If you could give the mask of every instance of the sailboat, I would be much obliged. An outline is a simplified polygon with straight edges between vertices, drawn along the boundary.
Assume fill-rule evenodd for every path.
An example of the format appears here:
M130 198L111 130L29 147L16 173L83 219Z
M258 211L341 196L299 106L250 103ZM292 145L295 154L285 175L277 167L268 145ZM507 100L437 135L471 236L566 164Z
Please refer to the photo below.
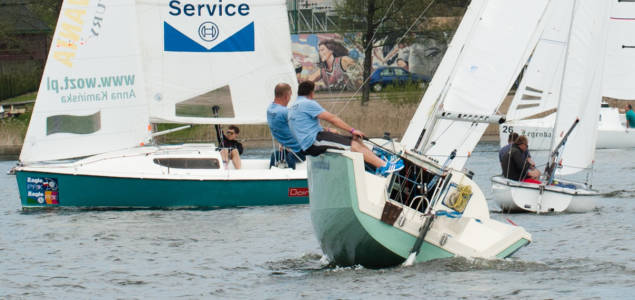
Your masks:
M597 133L598 114L602 97L602 86L607 36L607 22L611 5L610 1L573 0L554 3L551 8L560 12L569 12L566 43L561 74L555 76L559 88L557 113L550 146L551 151L541 183L518 182L499 175L491 178L495 200L504 211L520 211L541 213L560 212L584 212L592 210L595 206L595 197L598 193L589 182L579 183L555 177L567 175L589 170L593 163Z
M152 132L152 123L211 124L266 124L266 108L272 100L275 84L282 82L297 86L292 61L290 38L285 2L281 0L242 1L235 3L200 1L108 1L88 0L84 1L64 1L19 162L15 170L22 208L62 207L111 208L146 208L216 207L307 203L306 163L298 164L295 169L271 167L268 159L242 159L242 169L224 168L217 144L154 145L153 138L167 132Z
M360 265L371 268L379 268L456 256L491 259L508 257L531 242L531 235L521 227L491 219L484 194L472 179L473 172L464 169L464 165L488 125L505 121L496 112L529 56L544 26L542 20L549 1L499 0L473 0L470 4L401 142L371 138L366 144L379 153L402 159L406 167L386 178L367 171L361 154L348 151L330 151L320 156L309 158L308 176L311 218L315 233L323 251L332 262L341 266Z
M570 17L566 15L566 10L556 10L564 13L554 13L549 22L529 63L506 116L508 121L499 127L499 133L501 147L507 144L508 135L512 132L527 136L531 139L530 150L550 150L553 127L555 123L561 77L563 71L568 29ZM602 96L625 100L635 100L635 92L632 83L635 79L634 65L635 57L633 35L635 31L635 4L627 1L611 1L613 3L608 23L609 27L602 90ZM606 103L597 103L600 107L596 148L635 148L635 129L627 128L624 116L617 108L611 107Z

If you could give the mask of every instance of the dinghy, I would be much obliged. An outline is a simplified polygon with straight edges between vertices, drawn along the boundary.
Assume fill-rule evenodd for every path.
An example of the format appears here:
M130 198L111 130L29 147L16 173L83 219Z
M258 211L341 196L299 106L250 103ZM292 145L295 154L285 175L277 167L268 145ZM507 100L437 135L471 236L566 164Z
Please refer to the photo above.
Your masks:
M550 150L553 127L555 123L560 83L564 65L565 51L567 43L569 20L566 9L559 9L560 13L553 14L532 56L507 113L507 122L499 127L500 147L506 146L509 134L514 131L531 139L529 150ZM635 100L635 89L632 83L635 79L635 55L633 51L635 27L635 3L627 1L612 1L613 5L608 23L609 28L602 88L602 96L623 100ZM611 107L606 103L602 103L599 115L596 149L635 148L635 129L627 128L624 114L619 112L617 108Z
M488 125L505 121L495 113L527 60L544 26L542 20L548 1L496 0L473 0L469 6L436 73L401 142L386 140L370 140L365 143L379 154L403 159L405 168L385 178L367 171L361 154L348 151L330 151L320 156L309 158L308 175L311 217L315 233L323 251L332 262L340 266L360 265L372 268L378 268L457 256L492 259L508 257L531 241L531 236L523 228L490 219L486 198L472 179L473 173L462 168Z
M566 48L562 75L556 83L560 84L555 124L552 134L549 159L541 180L534 183L518 181L506 178L501 175L492 177L492 187L496 201L503 211L519 211L541 213L576 212L586 212L595 208L594 199L599 193L591 187L588 175L586 183L578 183L555 177L573 174L584 171L590 173L593 163L597 133L598 114L602 97L602 84L605 58L608 15L612 4L608 1L573 0L560 2L550 8L569 12Z
M242 169L224 168L219 149L214 144L155 145L152 138L165 132L151 132L151 123L212 124L266 124L266 108L272 102L274 86L282 81L297 87L292 61L291 43L285 2L281 0L242 1L238 4L225 4L224 15L207 15L209 4L201 0L182 4L178 1L87 0L83 1L64 1L16 173L22 208L63 207L107 208L141 208L216 207L307 203L306 163L299 163L295 169L270 167L269 159L242 159Z

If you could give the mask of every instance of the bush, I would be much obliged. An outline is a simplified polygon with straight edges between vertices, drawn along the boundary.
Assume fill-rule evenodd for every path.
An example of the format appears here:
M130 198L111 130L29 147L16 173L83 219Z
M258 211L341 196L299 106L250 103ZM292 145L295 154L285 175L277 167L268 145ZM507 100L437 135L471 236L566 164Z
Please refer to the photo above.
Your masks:
M37 90L39 86L42 74L42 63L38 61L10 61L0 63L0 100L2 100Z

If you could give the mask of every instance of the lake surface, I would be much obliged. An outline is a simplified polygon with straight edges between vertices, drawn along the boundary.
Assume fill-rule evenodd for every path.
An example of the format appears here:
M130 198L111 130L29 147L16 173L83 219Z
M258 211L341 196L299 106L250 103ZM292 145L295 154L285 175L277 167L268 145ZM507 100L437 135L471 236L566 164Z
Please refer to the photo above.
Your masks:
M202 298L315 299L495 298L562 299L634 299L635 292L635 150L597 150L593 186L606 194L598 200L598 208L591 213L555 215L501 214L493 201L489 203L493 218L503 221L509 218L532 234L534 242L518 252L510 259L489 261L458 258L432 261L406 268L400 267L378 270L332 267L324 260L311 225L308 205L207 210L48 211L22 213L15 178L4 174L16 161L0 161L0 299L111 299L115 298L134 299L198 299ZM477 173L474 177L490 200L492 193L488 178L500 172L495 144L480 144L466 167ZM539 165L544 154L534 153L534 158ZM265 151L252 151L252 155L264 155Z

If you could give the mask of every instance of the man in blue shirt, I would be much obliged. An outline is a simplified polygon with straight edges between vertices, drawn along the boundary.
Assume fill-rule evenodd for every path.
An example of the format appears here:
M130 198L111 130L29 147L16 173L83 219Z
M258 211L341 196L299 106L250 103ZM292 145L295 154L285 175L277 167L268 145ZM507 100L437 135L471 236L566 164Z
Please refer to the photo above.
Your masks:
M627 106L627 110L625 114L626 120L626 127L629 128L635 128L635 112L634 112L631 104L628 104Z
M362 153L365 161L377 168L377 172L385 176L393 172L403 169L404 165L402 160L392 161L386 162L378 157L359 140L364 137L364 133L353 128L338 117L322 108L317 102L313 100L315 86L313 82L309 81L301 82L298 88L298 99L290 106L288 115L289 125L292 133L306 154L317 156L323 153L328 149L349 150ZM329 130L324 130L320 125L320 120L326 121L339 128L352 134L352 136L343 136Z
M272 165L276 162L281 161L285 161L289 167L294 168L297 161L302 161L305 159L305 155L289 128L288 121L288 111L287 106L291 98L292 94L291 86L285 83L279 83L274 90L275 97L273 103L271 103L267 110L267 120L272 136L285 148L284 153L276 152L272 158Z

